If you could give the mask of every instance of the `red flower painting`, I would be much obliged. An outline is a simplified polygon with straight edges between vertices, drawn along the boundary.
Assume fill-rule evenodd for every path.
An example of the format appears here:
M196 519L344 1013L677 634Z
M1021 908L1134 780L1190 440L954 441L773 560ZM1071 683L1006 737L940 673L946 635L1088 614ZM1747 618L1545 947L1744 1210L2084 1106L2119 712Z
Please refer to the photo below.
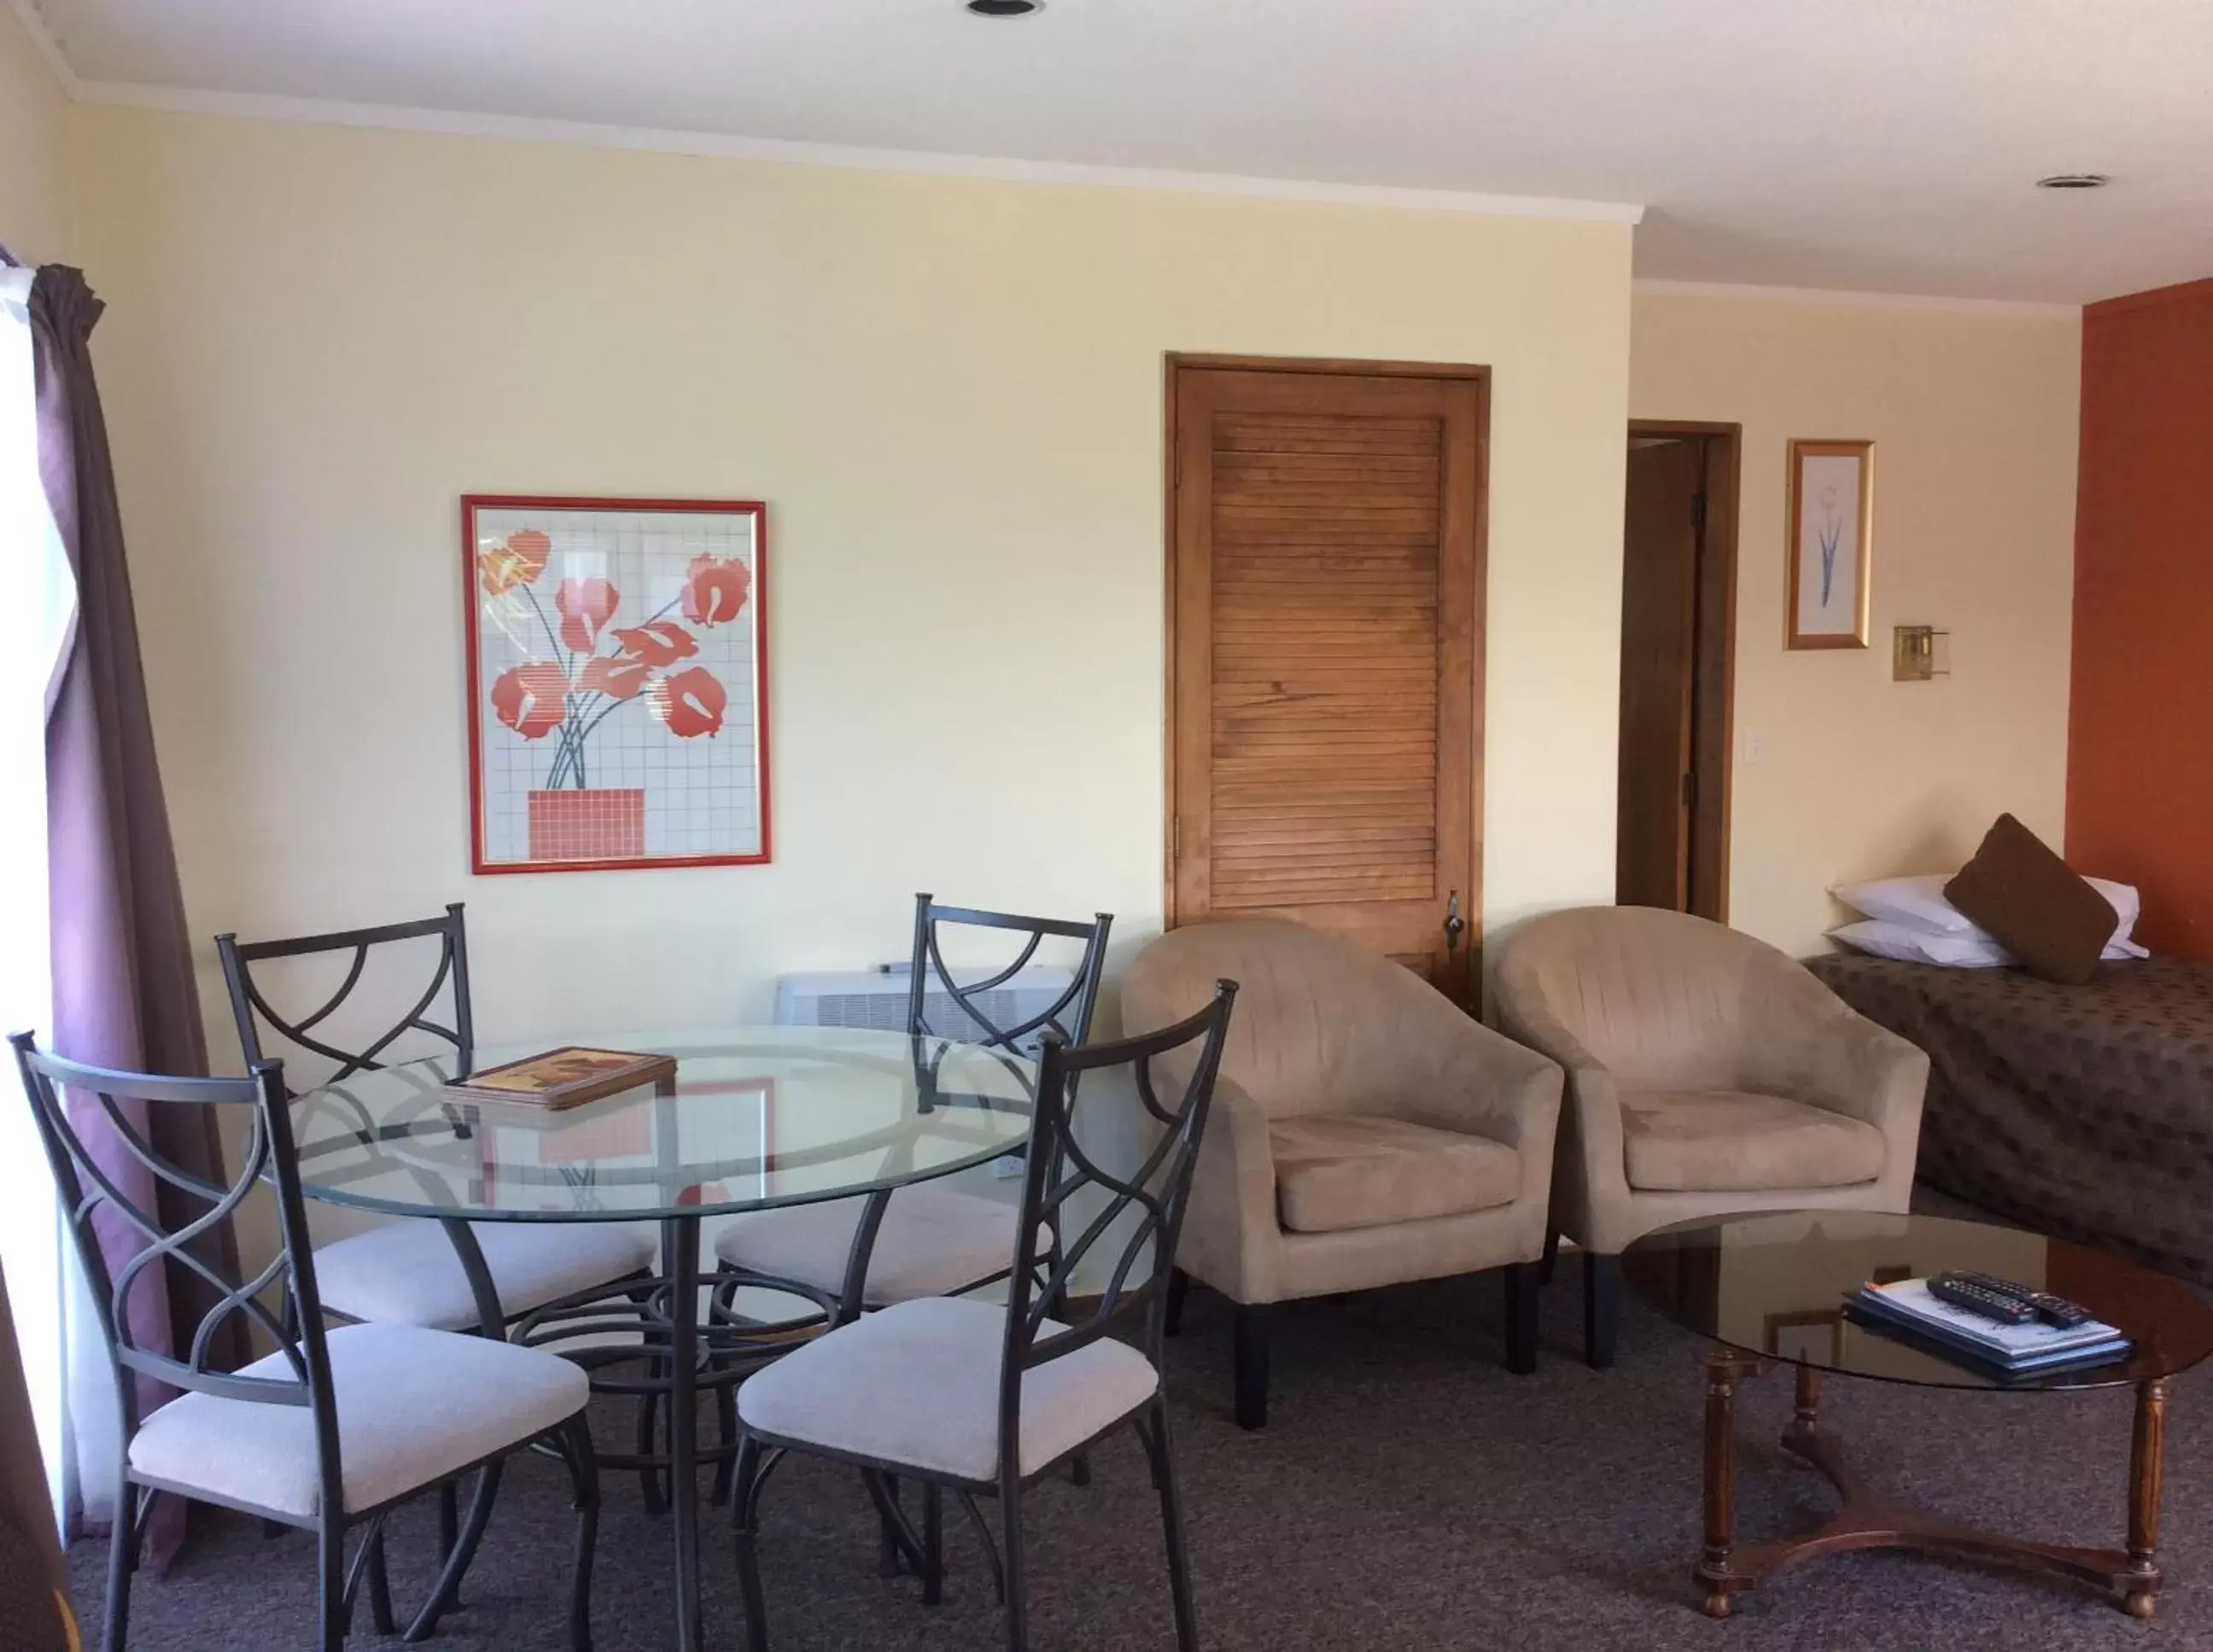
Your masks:
M588 788L592 737L604 722L631 701L643 699L651 716L677 739L711 738L721 729L729 699L726 686L703 664L668 670L700 651L692 631L667 616L679 608L692 626L710 627L738 619L750 594L751 576L742 561L703 556L692 562L680 594L634 625L614 626L624 600L619 588L604 577L569 577L554 587L549 610L537 587L552 562L552 541L544 532L525 528L478 551L476 573L484 594L509 605L516 631L546 655L509 668L491 684L488 698L497 721L527 741L553 741L543 789Z

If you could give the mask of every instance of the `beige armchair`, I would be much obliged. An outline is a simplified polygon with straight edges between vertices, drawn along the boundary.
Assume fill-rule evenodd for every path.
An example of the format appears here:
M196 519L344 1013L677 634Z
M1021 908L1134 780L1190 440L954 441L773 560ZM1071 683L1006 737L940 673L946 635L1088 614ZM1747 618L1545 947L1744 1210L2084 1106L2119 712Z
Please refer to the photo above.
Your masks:
M1619 1253L1634 1238L1670 1222L1741 1211L1822 1207L1902 1212L1908 1209L1929 1060L1917 1047L1855 1013L1796 961L1768 945L1701 918L1650 908L1568 910L1532 920L1510 936L1498 959L1494 985L1501 1027L1567 1069L1569 1096L1556 1167L1548 1249L1563 1234L1584 1249L1586 1360L1595 1367L1613 1362L1618 1310Z
M1268 1308L1277 1301L1504 1267L1509 1365L1518 1373L1534 1369L1536 1293L1532 1264L1542 1254L1562 1076L1552 1063L1490 1032L1404 967L1338 938L1287 923L1240 920L1203 924L1175 930L1150 943L1131 966L1122 988L1123 1020L1133 1033L1166 1026L1205 1002L1217 978L1241 983L1180 1244L1169 1314L1172 1325L1188 1277L1204 1282L1235 1303L1237 1421L1255 1429L1266 1418Z

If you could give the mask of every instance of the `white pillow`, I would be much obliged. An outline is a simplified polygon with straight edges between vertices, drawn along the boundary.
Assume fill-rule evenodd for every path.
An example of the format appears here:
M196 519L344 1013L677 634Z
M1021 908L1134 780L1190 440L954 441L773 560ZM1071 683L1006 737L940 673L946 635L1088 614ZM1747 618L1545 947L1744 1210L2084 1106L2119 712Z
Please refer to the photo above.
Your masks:
M1972 936L1996 945L1994 939L1950 904L1942 893L1952 875L1936 875L1874 881L1832 888L1830 893L1841 902L1870 917L1934 935ZM2140 912L2140 895L2137 887L2096 878L2085 879L2115 908L2118 922L2106 949L2128 946ZM2119 955L2146 956L2140 948Z
M1978 927L1944 898L1943 889L1951 874L1878 880L1832 888L1830 893L1841 902L1871 918L1936 934L1960 934L1974 931Z
M2007 966L2014 962L2011 954L1984 933L1944 935L1887 920L1869 919L1831 930L1828 937L1856 950L1884 958L1953 967L1978 968Z
M2015 962L2014 955L1978 927L1964 935L1939 935L1904 924L1870 919L1829 931L1830 938L1858 951L1881 957L1948 967L1978 968L2009 966ZM2133 960L2149 956L2148 950L2132 942L2117 939L2108 944L2100 955L2106 960Z

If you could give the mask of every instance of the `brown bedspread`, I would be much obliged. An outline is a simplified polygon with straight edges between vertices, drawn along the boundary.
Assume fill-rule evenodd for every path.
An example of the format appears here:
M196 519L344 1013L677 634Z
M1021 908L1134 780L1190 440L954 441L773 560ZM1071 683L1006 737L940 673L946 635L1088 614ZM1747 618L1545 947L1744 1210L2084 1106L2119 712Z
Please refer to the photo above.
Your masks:
M2161 959L2103 964L2084 986L2048 984L2016 969L1949 969L1850 954L1809 960L1809 967L1855 1009L1926 1051L1932 1067L1919 1154L1918 1179L2033 1229L2120 1252L2202 1285L2213 1285L2213 965Z

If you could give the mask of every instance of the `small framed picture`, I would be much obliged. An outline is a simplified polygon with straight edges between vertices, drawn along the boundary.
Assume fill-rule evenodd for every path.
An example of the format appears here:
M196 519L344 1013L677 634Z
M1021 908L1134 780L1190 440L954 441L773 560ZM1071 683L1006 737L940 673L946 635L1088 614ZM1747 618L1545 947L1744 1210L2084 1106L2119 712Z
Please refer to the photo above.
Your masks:
M1869 646L1874 445L1871 441L1794 440L1790 442L1786 609L1787 645L1791 649L1862 648Z
M462 500L472 870L480 874L753 864L770 859L765 603L765 509L759 502L475 496Z

